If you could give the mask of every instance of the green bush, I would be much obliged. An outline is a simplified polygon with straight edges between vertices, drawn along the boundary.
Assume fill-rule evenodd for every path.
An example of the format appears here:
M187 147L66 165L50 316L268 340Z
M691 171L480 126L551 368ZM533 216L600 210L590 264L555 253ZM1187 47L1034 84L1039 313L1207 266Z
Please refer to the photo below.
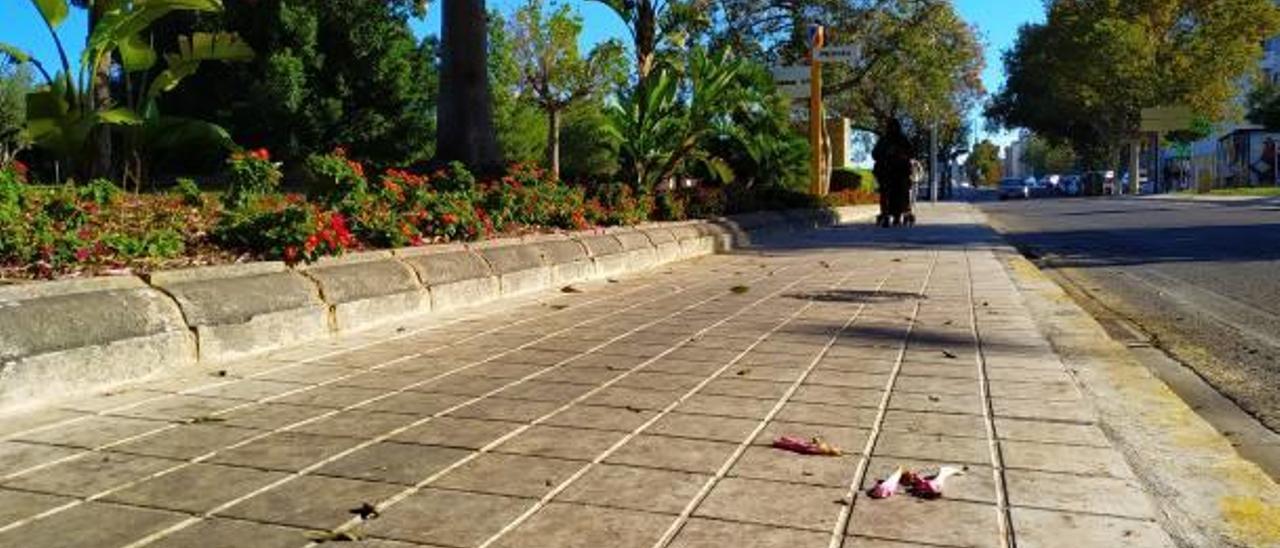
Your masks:
M183 204L192 207L201 207L204 203L203 194L195 181L190 178L177 178L175 187L172 192L176 195Z
M84 186L77 187L77 194L80 200L101 206L108 205L118 199L123 192L116 184L111 181L106 179L99 178L92 180Z
M270 153L265 149L258 149L247 152L236 152L228 159L228 177L229 187L223 198L224 206L229 209L238 208L258 197L271 194L278 191L283 176L278 165L270 161Z

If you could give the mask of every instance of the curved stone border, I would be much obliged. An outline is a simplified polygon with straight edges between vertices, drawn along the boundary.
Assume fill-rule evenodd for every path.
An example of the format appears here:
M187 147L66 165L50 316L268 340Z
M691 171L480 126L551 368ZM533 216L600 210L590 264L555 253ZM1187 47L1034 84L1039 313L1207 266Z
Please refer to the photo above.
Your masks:
M811 229L871 215L866 207L834 213L823 211L762 212L703 221L646 224L641 226L353 254L292 269L281 262L263 262L160 272L143 277L116 277L0 287L0 409L19 407L135 379L156 371L197 363L222 363L313 340L366 329L411 316L451 310L579 282L637 272L663 264L750 245L752 238Z

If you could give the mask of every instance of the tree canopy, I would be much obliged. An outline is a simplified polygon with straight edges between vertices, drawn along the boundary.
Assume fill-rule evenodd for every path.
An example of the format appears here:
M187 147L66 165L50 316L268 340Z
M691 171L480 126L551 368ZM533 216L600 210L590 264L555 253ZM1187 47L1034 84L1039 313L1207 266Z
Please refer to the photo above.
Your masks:
M967 160L965 166L966 172L970 180L976 185L993 186L1003 177L1003 171L999 155L999 147L989 140L983 140L974 147Z
M1068 141L1088 164L1098 165L1110 160L1117 144L1137 131L1141 108L1187 104L1202 120L1216 121L1238 116L1236 100L1241 79L1253 73L1261 56L1261 41L1280 30L1280 11L1271 0L1232 0L1228 2L1206 2L1199 0L1058 0L1047 3L1047 22L1022 27L1016 45L1004 55L1007 83L986 109L989 117L1008 127L1023 127L1050 138Z

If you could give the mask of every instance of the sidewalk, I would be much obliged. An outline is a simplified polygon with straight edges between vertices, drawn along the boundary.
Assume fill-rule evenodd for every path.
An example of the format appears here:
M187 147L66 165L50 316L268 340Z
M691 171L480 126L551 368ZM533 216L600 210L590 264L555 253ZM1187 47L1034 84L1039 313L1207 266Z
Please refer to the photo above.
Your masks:
M709 257L612 283L584 285L540 299L292 350L218 370L193 371L0 422L0 547L296 547L341 531L366 540L347 545L389 547L903 547L907 546L1174 547L1130 465L1095 422L1095 414L1040 331L1013 280L990 248L996 237L966 205L934 209L911 231L851 227L824 231L750 253ZM864 491L899 465L931 471L940 465L968 466L968 473L948 481L943 499L869 499ZM841 457L803 456L768 447L780 435L819 436L846 450Z

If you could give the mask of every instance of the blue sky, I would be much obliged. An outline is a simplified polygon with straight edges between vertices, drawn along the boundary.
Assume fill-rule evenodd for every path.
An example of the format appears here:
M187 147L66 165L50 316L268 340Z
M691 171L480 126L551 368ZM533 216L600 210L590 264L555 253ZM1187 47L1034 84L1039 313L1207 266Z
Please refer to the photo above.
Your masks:
M955 5L963 17L977 26L986 46L987 67L984 73L984 81L989 91L993 92L999 89L1004 78L1000 55L1016 38L1017 29L1024 23L1041 21L1043 17L1043 6L1040 0L956 0ZM56 71L58 64L56 51L30 2L26 0L0 0L0 41L15 45L35 54L51 72ZM626 32L620 21L606 8L595 2L574 1L585 20L583 44L592 44L610 37L624 37ZM58 31L69 48L82 41L87 18L82 10L73 10L71 17ZM427 18L413 22L414 30L420 35L439 33L439 2L433 0ZM523 0L489 0L489 6L507 13ZM1002 144L1012 139L1010 134L989 135ZM977 128L981 131L983 124L979 123Z

